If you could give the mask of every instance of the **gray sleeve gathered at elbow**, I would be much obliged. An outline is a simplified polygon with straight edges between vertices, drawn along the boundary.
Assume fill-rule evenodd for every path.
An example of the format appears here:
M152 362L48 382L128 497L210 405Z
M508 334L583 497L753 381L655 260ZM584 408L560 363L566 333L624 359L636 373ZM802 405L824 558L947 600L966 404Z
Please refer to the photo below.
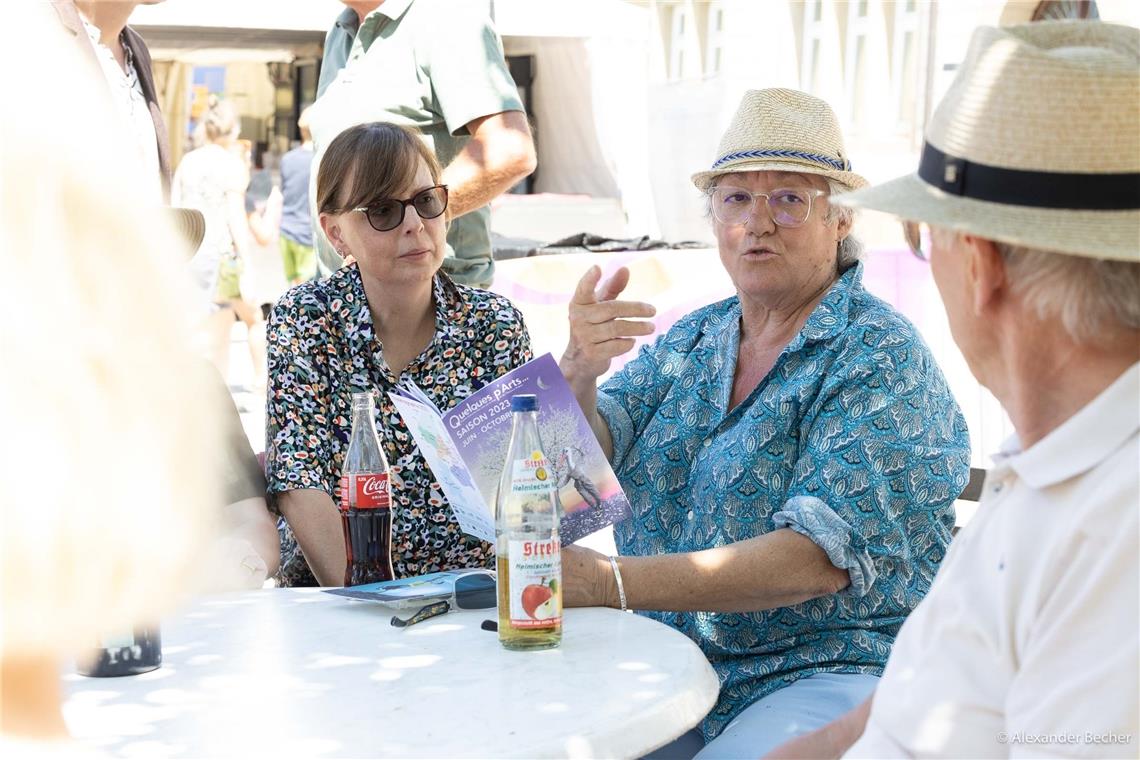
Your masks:
M776 529L789 528L813 541L824 551L834 566L849 573L851 584L848 590L860 597L866 594L878 576L871 557L862 539L856 534L851 525L819 498L808 496L796 496L788 499L781 510L772 515Z

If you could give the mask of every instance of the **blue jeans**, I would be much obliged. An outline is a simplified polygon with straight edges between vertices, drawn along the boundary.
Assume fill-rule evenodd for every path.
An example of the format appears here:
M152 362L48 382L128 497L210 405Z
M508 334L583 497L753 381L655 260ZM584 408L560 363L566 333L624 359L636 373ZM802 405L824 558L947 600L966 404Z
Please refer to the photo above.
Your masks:
M645 756L646 760L727 760L739 758L759 758L789 739L818 729L856 707L871 695L880 679L876 676L862 674L818 673L797 681L755 702L733 719L720 735L706 745L699 730L693 729L671 743Z

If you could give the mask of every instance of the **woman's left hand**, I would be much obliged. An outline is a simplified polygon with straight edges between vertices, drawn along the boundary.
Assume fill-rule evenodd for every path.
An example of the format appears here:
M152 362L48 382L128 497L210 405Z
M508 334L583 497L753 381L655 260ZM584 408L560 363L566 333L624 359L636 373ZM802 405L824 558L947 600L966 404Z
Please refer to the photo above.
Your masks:
M607 556L586 547L571 545L562 547L563 607L607 606L612 607L619 606L616 588L611 565Z

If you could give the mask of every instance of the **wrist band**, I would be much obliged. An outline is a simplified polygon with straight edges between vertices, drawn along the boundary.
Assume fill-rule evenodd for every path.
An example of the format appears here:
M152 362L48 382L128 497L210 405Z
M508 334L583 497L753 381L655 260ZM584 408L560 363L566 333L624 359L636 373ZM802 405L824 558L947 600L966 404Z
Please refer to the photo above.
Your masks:
M621 574L616 556L611 555L609 559L614 575L616 583L621 611L625 612L628 611L627 601Z

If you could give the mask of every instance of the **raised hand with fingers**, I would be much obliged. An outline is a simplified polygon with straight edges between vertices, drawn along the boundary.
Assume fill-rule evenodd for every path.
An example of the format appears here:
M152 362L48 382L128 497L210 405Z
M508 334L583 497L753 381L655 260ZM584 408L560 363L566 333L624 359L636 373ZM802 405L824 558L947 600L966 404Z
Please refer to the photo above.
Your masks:
M597 379L609 369L612 359L631 350L635 344L635 337L653 334L654 325L644 319L654 316L657 311L650 303L616 300L629 282L629 269L622 267L600 285L601 271L595 264L586 272L579 282L569 305L570 340L559 365L577 394L578 385L595 384Z

